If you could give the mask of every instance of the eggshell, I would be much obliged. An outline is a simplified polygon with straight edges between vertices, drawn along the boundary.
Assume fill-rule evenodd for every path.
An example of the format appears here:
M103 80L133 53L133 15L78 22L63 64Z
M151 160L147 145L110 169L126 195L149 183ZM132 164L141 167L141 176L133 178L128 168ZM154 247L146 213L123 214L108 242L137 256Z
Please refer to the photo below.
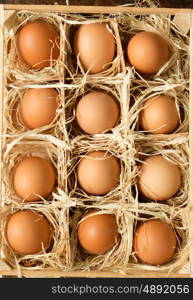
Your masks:
M119 183L120 175L120 164L116 157L104 151L95 151L86 154L86 157L82 158L79 162L77 169L77 176L78 182L82 189L88 193L94 195L103 195L109 192Z
M164 38L160 35L156 33L152 32L143 31L133 36L128 43L127 50L127 54L129 62L141 73L150 74L158 72L163 65L168 61L170 54L169 47Z
M17 196L26 201L33 201L40 200L40 196L45 198L49 196L53 190L55 185L56 180L56 176L54 168L52 164L47 160L43 158L32 156L34 157L26 157L19 162L15 167L13 171L13 185L15 192Z
M59 48L60 44L59 35L55 26L51 24L44 21L38 21L28 23L19 29L16 35L16 39L17 51L20 58L25 64L34 69L40 70L53 64L53 60L57 59L60 52Z
M178 166L165 159L162 155L156 155L155 156L151 156L144 160L144 162L141 166L141 170L140 171L138 187L140 192L147 198L151 200L159 201L163 201L168 199L175 195L179 189L181 185L181 172Z
M174 253L176 246L176 237L174 231L170 225L160 220L150 220L139 226L135 233L134 238L134 250L139 258L144 262L148 264L155 265L160 265L165 263L169 261L172 257Z
M81 98L77 105L76 112L76 119L78 124L83 131L87 133L92 135L102 133L107 130L112 128L116 125L119 118L119 109L118 105L114 99L109 95L105 93L97 91L92 91Z
M115 41L112 33L110 32L105 24L97 23L92 24L84 24L80 26L77 30L75 34L74 41L74 53L76 56L79 54L80 61L84 70L88 72L88 69L91 74L95 74L104 71L108 68L110 63L112 62L115 55Z
M166 134L170 133L175 130L179 122L179 117L175 102L170 96L166 95L162 95L158 96L152 97L145 101L143 107L145 108L141 111L139 119L140 126L143 130L151 132L153 134Z
M59 105L59 96L56 90L52 88L32 88L27 90L22 99L20 104L19 111L20 118L22 122L27 128L32 129L38 128L49 124L52 122L56 115L56 111Z
M84 216L84 217L88 217L80 223L78 227L78 239L80 244L84 250L91 254L100 255L98 254L103 254L108 251L112 249L115 244L117 243L119 235L118 233L118 229L115 216L110 214L101 214L89 217L89 214L93 214L94 212L92 211Z
M11 215L7 222L6 229L6 236L8 243L15 252L23 255L34 254L39 253L42 249L42 245L45 250L49 247L52 236L52 230L51 226L46 217L39 213L28 210L21 210Z

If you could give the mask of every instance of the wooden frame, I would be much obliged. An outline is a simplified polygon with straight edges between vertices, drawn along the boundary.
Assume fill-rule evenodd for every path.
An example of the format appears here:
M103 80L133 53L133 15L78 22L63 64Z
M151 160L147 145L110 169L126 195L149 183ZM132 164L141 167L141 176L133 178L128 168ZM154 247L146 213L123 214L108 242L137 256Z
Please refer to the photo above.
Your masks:
M191 17L190 40L190 82L189 117L189 128L190 154L190 167L189 171L190 177L190 182L189 193L189 218L190 234L189 238L190 244L189 258L191 269L190 274L184 274L174 273L170 274L170 277L188 278L189 277L193 277L193 66L193 9L152 8L143 8L119 6L112 7L98 6L74 6L52 5L0 5L0 25L2 26L4 21L3 14L4 10L24 10L47 11L69 13L102 13L119 14L123 13L152 14L170 14L174 15L179 14L187 14ZM55 271L39 271L23 270L21 275L29 277L142 277L140 278L149 277L167 277L167 273L149 271L149 272L145 271L123 275L119 273L109 272L81 272L75 271L71 272ZM2 109L3 101L3 96L1 92L3 89L3 41L2 30L0 33L0 109ZM0 275L11 276L18 276L18 271L7 268L0 263ZM0 130L1 132L2 122L0 118ZM0 149L1 147L1 138L0 140Z

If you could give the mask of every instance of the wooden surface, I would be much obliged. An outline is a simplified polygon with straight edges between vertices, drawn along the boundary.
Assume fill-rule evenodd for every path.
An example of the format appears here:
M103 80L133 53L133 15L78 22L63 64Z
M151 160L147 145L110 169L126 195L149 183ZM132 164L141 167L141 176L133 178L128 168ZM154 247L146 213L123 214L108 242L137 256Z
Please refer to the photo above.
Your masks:
M76 276L83 277L124 277L124 275L106 272L99 273L97 272L88 272L84 273L70 272L63 272L63 273L55 271L50 272L50 271L44 272L46 271L35 271L25 270L23 273L24 276L31 277L29 276L38 277L78 277ZM135 2L130 0L125 1L117 0L118 1L112 0L107 1L103 0L89 0L91 1L85 0L69 0L68 3L71 5L94 5L100 6L104 5L109 6L125 4L129 2ZM50 4L48 5L54 4L58 4L63 5L67 2L65 0L58 0L57 2L53 0L46 0L42 1L38 0L6 0L4 1L0 1L0 3L7 4ZM176 0L160 0L161 7L180 8L193 8L193 0L180 1ZM147 272L149 273L137 274L131 274L126 277L163 277L167 277L167 275L162 273L156 272ZM18 275L16 270L4 270L0 272L0 277L2 273L3 274L9 276L16 276ZM191 276L190 274L171 274L170 277L178 277L182 278L183 277L187 278ZM193 256L191 256L191 260L193 260ZM193 169L192 171L192 177L193 175Z
M121 5L135 2L135 0L68 0L69 5L108 5L112 6L113 5ZM66 2L66 0L3 0L5 1L0 1L0 3L7 4L63 4L63 6ZM193 8L193 0L160 0L160 6L163 7L170 7L189 8Z
M167 273L160 272L154 271L144 271L144 270L139 273L139 271L137 272L131 272L130 274L126 275L114 272L107 272L87 271L83 272L75 271L65 271L33 270L23 270L21 271L23 272L18 274L17 270L5 270L1 271L0 269L0 275L2 274L5 276L11 276L16 277L21 275L25 277L34 277L38 278L43 277L45 278L48 277L52 278L57 277L70 277L70 278L74 277L93 278L98 278L96 277L103 278L190 278L191 276L190 274L186 274L172 273L170 275Z

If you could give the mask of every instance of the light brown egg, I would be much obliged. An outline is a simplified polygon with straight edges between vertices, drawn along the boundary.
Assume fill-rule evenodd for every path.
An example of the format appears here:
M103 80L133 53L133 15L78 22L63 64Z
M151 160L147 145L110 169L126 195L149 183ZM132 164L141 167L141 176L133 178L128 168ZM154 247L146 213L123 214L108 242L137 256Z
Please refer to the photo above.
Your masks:
M26 201L33 201L40 200L40 196L45 198L49 196L53 190L55 185L56 179L56 174L53 165L46 159L38 157L33 156L27 157L21 160L15 167L13 171L13 185L15 192L17 196Z
M139 226L136 231L134 237L134 250L139 258L144 262L148 264L155 265L160 265L168 262L172 257L174 253L176 246L176 237L174 231L170 225L160 220L150 220Z
M7 242L16 253L23 255L34 254L39 253L42 249L46 250L49 246L51 241L52 235L52 230L51 226L46 217L39 213L28 210L22 210L15 213L10 216L7 222L6 229L6 234Z
M119 118L119 109L118 105L114 99L109 95L105 93L97 91L92 91L87 94L81 98L77 105L76 110L76 119L79 126L83 131L87 133L92 135L101 133L112 128L116 125Z
M18 30L16 37L17 51L19 56L24 63L33 69L40 70L51 65L52 65L53 61L57 59L59 55L60 51L59 49L60 43L59 35L55 26L51 24L44 21L37 21L33 22L29 22Z
M176 194L179 189L181 185L181 172L178 166L165 159L162 155L155 155L147 158L141 166L141 170L140 171L138 187L140 192L147 198L151 200L160 201L167 200Z
M152 32L143 31L133 36L128 43L127 50L127 54L129 62L137 69L140 73L151 74L158 72L161 68L168 60L170 55L169 51L169 47L166 41L162 37L162 36L156 33Z
M170 96L166 95L162 95L158 96L152 97L145 101L143 107L144 107L140 114L139 121L140 126L143 130L148 131L153 134L166 134L170 133L175 130L179 122L179 117L175 102Z
M27 128L32 129L38 128L49 124L52 122L56 115L56 111L59 106L59 96L56 90L52 88L32 88L27 90L22 99L20 104L19 111L20 118L22 122Z
M77 169L77 174L78 182L82 189L88 193L94 195L103 195L109 192L119 183L120 175L120 164L116 157L104 151L95 151L86 154L86 157L82 158L79 163Z
M93 24L85 24L80 26L77 30L75 34L74 41L74 53L76 56L79 54L80 61L85 71L89 71L91 74L95 74L104 71L109 68L109 64L113 61L115 54L115 41L112 33L110 32L105 24L95 23Z
M88 253L97 255L102 254L110 250L114 247L117 242L119 237L118 228L115 216L110 214L98 214L100 215L91 216L82 221L79 225L77 230L79 242L83 249L87 251ZM94 213L93 210L84 216L84 217L88 216Z

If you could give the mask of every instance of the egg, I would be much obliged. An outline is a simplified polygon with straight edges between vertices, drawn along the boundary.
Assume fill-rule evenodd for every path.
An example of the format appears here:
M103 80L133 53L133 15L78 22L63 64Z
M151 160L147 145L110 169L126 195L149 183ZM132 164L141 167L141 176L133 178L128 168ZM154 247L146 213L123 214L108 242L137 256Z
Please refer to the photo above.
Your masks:
M81 64L86 73L89 69L89 73L94 74L104 71L108 69L114 58L115 54L115 41L112 33L108 30L107 26L103 23L94 23L90 24L84 24L80 26L77 30L75 34L74 41L74 54L79 56Z
M174 231L170 225L162 221L157 219L158 220L150 220L145 222L138 227L134 235L134 250L139 258L144 262L148 264L155 265L161 265L168 262L172 257L175 251L176 245L176 236Z
M32 129L38 128L50 124L56 116L56 112L58 107L59 107L59 97L58 93L55 89L51 88L29 88L25 93L22 99L19 108L19 114L21 121L27 128Z
M92 135L102 133L116 126L117 122L119 118L119 109L118 105L114 99L109 95L105 93L97 91L92 91L83 96L78 103L76 109L76 119L79 126L84 132Z
M141 128L146 131L150 132L153 134L167 134L173 132L176 128L179 122L179 117L175 102L170 96L166 95L161 95L159 96L155 96L150 98L145 101L143 105L143 109L140 114L139 119L139 123Z
M179 189L181 185L181 172L178 166L172 163L166 159L161 155L154 155L146 158L141 166L138 185L140 193L150 200L161 201L167 200L176 194Z
M87 153L86 156L79 161L77 169L77 176L78 182L81 188L86 192L92 195L102 195L106 194L112 190L119 182L120 176L120 164L116 157L104 151L92 151L94 152Z
M34 22L30 22L21 27L18 31L16 35L16 40L17 52L19 57L27 66L32 68L36 70L40 70L46 67L53 65L54 60L58 59L60 51L59 49L60 43L59 35L55 26L42 20L39 20Z
M111 214L101 214L90 216L88 216L96 211L92 211L84 216L85 219L81 221L78 227L77 233L79 242L81 246L84 250L90 254L100 255L105 253L113 248L117 242L119 238L118 228L115 216Z
M24 210L18 211L11 215L8 219L6 226L6 238L8 243L13 250L17 253L23 255L27 255L39 253L42 249L42 247L46 250L49 246L51 241L52 235L52 230L51 226L49 222L45 216L39 213L31 211L32 210Z
M150 74L157 73L169 59L170 53L169 47L165 39L159 34L152 32L145 31L138 33L131 38L128 43L127 48L127 53L128 59L131 64L138 72L146 74Z
M26 201L33 201L40 200L40 196L45 198L49 196L53 190L55 186L56 178L56 174L53 165L46 159L40 157L32 156L23 158L18 164L17 163L13 171L13 187L17 196L22 199Z

